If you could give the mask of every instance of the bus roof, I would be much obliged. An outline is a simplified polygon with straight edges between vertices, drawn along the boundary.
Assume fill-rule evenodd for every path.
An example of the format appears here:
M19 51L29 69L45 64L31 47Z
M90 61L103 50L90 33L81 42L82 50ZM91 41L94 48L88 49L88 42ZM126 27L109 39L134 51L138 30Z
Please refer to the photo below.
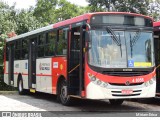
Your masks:
M7 42L15 40L26 37L32 35L37 34L37 33L49 30L60 27L72 24L73 23L81 22L81 21L90 19L93 15L100 14L118 14L127 15L131 15L135 16L144 17L152 20L153 22L153 19L151 17L142 15L140 14L125 12L97 12L93 13L87 13L73 18L59 22L48 26L37 29L23 34L10 38L7 39Z
M15 40L26 37L32 35L36 34L40 32L46 31L52 29L53 29L53 24L51 25L37 29L23 34L10 38L7 39L7 42Z
M115 14L130 15L142 17L149 19L151 19L153 22L153 18L151 18L151 17L140 14L125 12L96 12L94 13L88 13L81 15L77 17L72 18L67 20L62 21L54 24L54 28L55 28L67 25L78 22L80 22L80 21L89 19L94 15L99 14L97 15L102 14Z
M160 26L160 21L156 21L158 22L154 22L153 25L155 27L156 27Z

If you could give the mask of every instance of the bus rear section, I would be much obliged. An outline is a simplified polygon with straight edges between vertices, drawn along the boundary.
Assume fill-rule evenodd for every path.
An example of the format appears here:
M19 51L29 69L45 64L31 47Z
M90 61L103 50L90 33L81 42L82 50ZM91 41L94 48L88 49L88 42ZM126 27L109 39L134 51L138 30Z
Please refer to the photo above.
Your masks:
M156 85L155 68L153 42L153 20L146 16L131 13L111 12L100 12L96 13L89 13L67 20L60 22L48 27L41 28L37 30L26 33L13 38L8 39L6 50L6 59L4 60L5 66L4 78L6 83L15 87L18 87L20 94L25 90L29 90L32 92L43 92L57 95L62 104L69 105L72 101L72 97L76 97L90 99L110 99L110 102L114 104L122 104L123 99L140 98L149 98L155 96Z
M154 22L154 42L155 56L155 63L157 68L156 71L156 77L157 81L156 90L156 96L160 96L160 21L156 22Z

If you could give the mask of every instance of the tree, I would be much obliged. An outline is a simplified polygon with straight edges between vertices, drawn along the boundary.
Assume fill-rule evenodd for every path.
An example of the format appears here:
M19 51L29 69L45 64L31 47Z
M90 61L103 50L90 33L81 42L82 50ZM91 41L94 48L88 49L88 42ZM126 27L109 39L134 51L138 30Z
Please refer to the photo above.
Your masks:
M35 16L33 16L33 9L25 10L17 10L15 9L15 5L11 6L11 7L5 3L0 1L0 32L0 65L2 65L3 61L3 52L4 40L9 36L6 34L10 33L21 34L38 28L43 26L43 24L42 24L37 20Z
M115 5L115 1L117 0L88 0L86 1L90 4L89 5L90 12L97 12L110 11L111 7L111 6Z
M0 24L1 22L0 27L0 33L3 34L13 31L17 29L16 23L14 18L16 14L16 11L14 10L15 6L10 7L6 4L2 2L0 2Z
M116 7L117 11L126 12L139 13L140 14L147 15L147 11L149 3L149 0L118 0L118 2L116 2L115 9Z
M160 0L150 0L149 8L148 12L148 16L149 15L154 18L155 22L156 21L160 20Z
M56 6L58 2L58 0L37 0L36 6L34 10L34 15L40 22L45 24L46 25L53 23L54 21L55 12Z
M52 24L57 22L71 18L81 14L85 13L85 9L84 7L80 7L65 0L37 0L37 2L36 7L34 11L34 15L38 20L46 25L48 24Z
M10 6L0 1L0 24L1 22L0 27L0 66L2 66L3 62L3 51L4 41L7 37L7 33L14 31L17 29L16 23L14 18L16 14L15 10L13 9L15 8L14 5L10 7L8 7Z
M89 1L90 10L91 12L102 11L112 11L127 12L137 13L146 15L147 13L147 9L149 4L149 0L87 0L88 3Z
M44 26L44 24L40 23L33 14L33 10L32 9L28 10L24 10L24 9L20 11L19 11L15 17L16 21L15 19L17 27L16 32L18 34L20 34L28 32Z

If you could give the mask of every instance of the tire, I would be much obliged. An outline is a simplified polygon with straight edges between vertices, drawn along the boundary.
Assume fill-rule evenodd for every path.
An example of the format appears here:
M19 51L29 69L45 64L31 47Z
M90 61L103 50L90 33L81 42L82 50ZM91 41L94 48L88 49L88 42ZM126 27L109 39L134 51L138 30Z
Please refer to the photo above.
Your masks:
M25 91L23 87L23 81L21 77L20 78L18 81L18 91L20 95L24 95L25 93Z
M122 99L110 99L109 101L111 105L121 105L122 104L124 100Z
M58 101L62 102L60 103L66 106L72 105L72 99L68 94L67 87L67 83L63 80L62 82L61 80L58 90L58 94L57 98L58 96Z

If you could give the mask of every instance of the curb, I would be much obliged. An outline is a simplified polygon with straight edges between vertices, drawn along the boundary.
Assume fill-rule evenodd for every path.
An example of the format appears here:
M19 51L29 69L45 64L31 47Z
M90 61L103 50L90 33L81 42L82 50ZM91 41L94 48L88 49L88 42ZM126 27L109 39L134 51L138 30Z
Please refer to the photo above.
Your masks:
M0 95L4 95L11 94L18 94L18 91L0 91Z

